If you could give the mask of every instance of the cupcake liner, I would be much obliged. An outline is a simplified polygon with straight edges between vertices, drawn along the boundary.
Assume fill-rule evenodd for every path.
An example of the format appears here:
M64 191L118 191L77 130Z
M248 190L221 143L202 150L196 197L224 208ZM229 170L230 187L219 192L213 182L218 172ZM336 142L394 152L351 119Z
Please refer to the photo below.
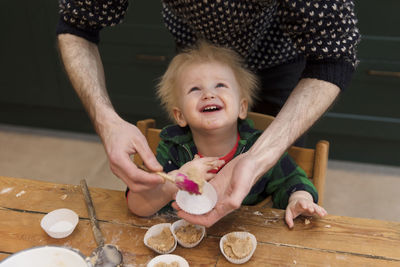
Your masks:
M189 265L187 261L182 257L177 255L171 254L163 254L165 255L160 255L154 258L149 262L147 263L147 267L153 267L158 263L163 262L169 264L175 261L178 262L179 266L180 267L189 267Z
M188 193L187 191L179 190L176 196L176 201L179 207L186 212L190 214L199 215L207 213L213 209L217 202L217 194L213 186L209 183L205 182L203 186L203 193L199 195L193 194Z
M184 227L188 225L190 225L190 223L182 219L177 221L176 221L172 224L171 229L174 236L178 243L183 247L188 248L192 248L196 246L201 242L205 235L205 227L203 226L198 225L194 225L195 228L200 230L201 232L201 234L200 239L193 243L189 243L185 242L182 240L180 240L176 234L176 232L180 227Z
M248 261L252 256L253 255L257 245L256 237L252 234L247 232L232 232L223 236L220 240L220 248L221 252L228 261L235 264L242 264ZM227 237L230 235L234 235L238 238L244 239L248 237L250 237L250 239L252 243L252 249L249 255L241 259L236 259L232 258L227 255L226 254L223 248L223 244L227 241Z
M159 224L154 225L148 229L144 237L144 243L147 247L156 252L160 254L167 254L172 252L176 249L177 243L177 242L175 237L173 233L172 235L174 239L174 244L170 250L166 251L162 251L157 249L153 247L148 244L148 239L153 236L159 235L163 230L166 226L172 232L170 223L161 223Z
M44 216L41 221L40 225L48 235L54 238L64 238L70 235L74 230L79 221L78 215L73 211L69 209L62 208L62 209L53 210Z

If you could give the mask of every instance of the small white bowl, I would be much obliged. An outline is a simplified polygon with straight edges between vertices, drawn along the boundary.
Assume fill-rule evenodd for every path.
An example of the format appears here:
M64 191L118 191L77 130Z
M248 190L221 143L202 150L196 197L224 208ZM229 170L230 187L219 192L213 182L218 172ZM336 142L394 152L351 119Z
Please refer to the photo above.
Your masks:
M93 266L85 259L86 257L81 252L77 250L72 248L50 245L48 246L42 246L29 248L21 251L16 252L0 262L0 267L23 267L27 266L32 267L52 267L56 266L71 267L88 267Z
M205 227L203 226L198 225L194 225L195 228L201 231L201 234L200 239L193 243L187 243L182 240L180 240L176 234L176 232L180 227L184 227L188 225L190 225L190 223L182 219L177 221L176 221L171 225L172 232L175 238L180 245L186 248L192 248L196 246L201 242L205 235Z
M230 232L232 233L225 234L220 240L220 248L221 252L228 261L235 264L242 264L246 262L251 258L254 253L257 246L257 242L255 237L253 234L246 232ZM245 257L240 259L236 259L232 258L225 254L225 252L223 248L223 245L229 235L233 235L237 237L238 238L245 239L249 236L252 244L252 249L249 255Z
M187 191L179 190L176 196L176 201L179 207L186 212L192 214L199 215L207 213L213 209L217 202L217 194L213 186L205 181L203 188L203 193L199 195L193 194L188 193Z
M58 209L50 212L43 217L41 221L41 226L48 235L54 238L64 238L70 235L74 230L79 221L78 215L73 211L69 209L61 208L63 209Z
M154 258L149 262L148 261L147 267L152 267L156 265L158 263L163 262L169 264L175 261L178 262L179 266L180 267L189 267L189 265L187 261L182 257L177 255L171 254L166 254L164 255L160 255Z
M172 235L174 239L174 244L172 248L170 250L166 251L161 251L153 247L148 244L148 239L153 236L159 235L163 230L166 227L168 227L172 234L171 224L169 223L162 223L154 225L148 229L144 237L144 243L147 247L160 254L167 254L172 252L176 249L177 243L177 242L175 237L173 233Z

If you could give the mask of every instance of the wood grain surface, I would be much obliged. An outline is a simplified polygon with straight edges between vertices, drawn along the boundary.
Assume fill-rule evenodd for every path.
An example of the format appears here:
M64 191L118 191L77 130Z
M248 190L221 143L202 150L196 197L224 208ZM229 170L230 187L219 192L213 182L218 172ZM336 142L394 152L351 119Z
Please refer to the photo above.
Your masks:
M191 266L232 266L219 251L219 241L221 236L232 231L248 231L256 236L258 244L254 255L244 266L400 266L400 223L375 220L329 215L322 219L316 217L308 218L301 217L296 219L294 230L289 230L283 221L284 211L275 209L251 207L243 207L224 218L207 230L207 236L197 247L189 249L178 246L174 253L187 259ZM0 261L15 252L35 246L56 245L72 247L78 249L85 255L89 255L96 247L81 189L79 185L67 185L0 176ZM150 226L163 222L173 222L179 219L172 214L161 215L148 218L140 218L130 213L127 207L124 192L97 188L89 188L103 235L107 243L116 244L123 253L125 266L143 266L157 254L143 245L144 234ZM45 214L57 208L68 208L74 210L80 217L77 227L69 237L61 239L55 239L48 236L40 227L40 221Z

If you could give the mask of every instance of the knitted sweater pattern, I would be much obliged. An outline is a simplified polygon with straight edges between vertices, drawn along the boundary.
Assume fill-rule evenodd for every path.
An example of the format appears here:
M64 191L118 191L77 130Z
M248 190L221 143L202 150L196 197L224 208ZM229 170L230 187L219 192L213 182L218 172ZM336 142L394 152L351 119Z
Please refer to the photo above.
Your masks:
M342 89L346 87L357 64L356 55L356 47L360 39L354 8L354 3L350 0L326 0L322 1L298 0L164 0L162 12L165 24L174 37L178 47L186 47L192 45L200 38L206 39L214 44L231 47L246 59L248 67L255 71L265 69L302 58L306 58L307 63L301 78L314 78L324 80L336 84ZM57 29L57 33L73 33L94 42L99 42L99 31L104 27L116 25L122 21L128 6L128 0L60 0L60 22Z

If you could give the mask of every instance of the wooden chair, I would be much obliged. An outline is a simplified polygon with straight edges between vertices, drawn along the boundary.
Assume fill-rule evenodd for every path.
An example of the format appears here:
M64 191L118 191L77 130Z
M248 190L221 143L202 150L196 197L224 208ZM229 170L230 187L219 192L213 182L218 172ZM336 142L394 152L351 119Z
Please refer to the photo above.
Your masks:
M329 142L321 139L316 145L315 149L306 148L291 146L288 151L290 155L295 161L306 173L308 177L313 183L318 191L319 195L319 199L318 204L322 206L324 198L324 190L329 148ZM155 128L155 119L145 119L137 122L137 126L146 138L151 149L155 153L160 139L159 135L162 129ZM254 121L254 125L256 129L263 130L267 128L274 118L271 116L253 112L249 112L247 117ZM134 158L134 163L139 166L144 163L137 153ZM270 198L256 205L259 206L267 206L269 202L271 202Z

